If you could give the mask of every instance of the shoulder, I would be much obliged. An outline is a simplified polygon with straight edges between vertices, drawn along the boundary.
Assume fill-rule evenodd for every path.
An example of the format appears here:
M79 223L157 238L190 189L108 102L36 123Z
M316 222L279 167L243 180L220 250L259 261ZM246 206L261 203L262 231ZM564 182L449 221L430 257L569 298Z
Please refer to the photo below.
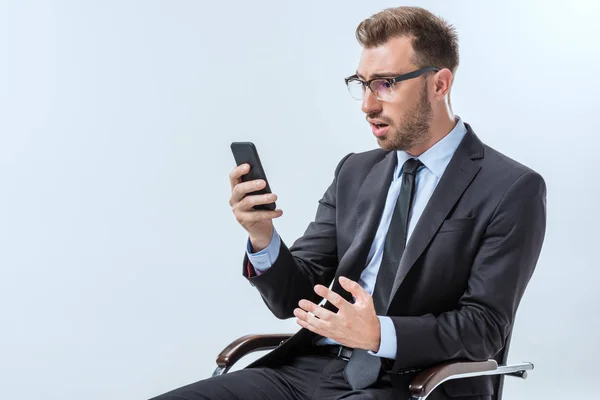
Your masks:
M335 172L336 176L343 171L345 173L351 171L355 173L362 171L368 172L372 166L386 157L391 152L380 149L374 149L372 150L355 153L351 153L347 155L339 162Z
M514 215L521 215L517 208L525 209L532 204L544 204L546 195L546 185L542 176L532 168L518 161L487 145L482 143L483 157L474 161L478 162L481 167L469 191L468 197L476 203L481 205L480 212L487 209L490 218L497 213L500 208L515 210Z
M497 182L502 187L507 189L517 182L524 180L529 180L538 181L543 184L545 179L536 171L530 167L519 162L495 149L483 143L484 155L481 161L482 168L481 173L485 178L491 182Z

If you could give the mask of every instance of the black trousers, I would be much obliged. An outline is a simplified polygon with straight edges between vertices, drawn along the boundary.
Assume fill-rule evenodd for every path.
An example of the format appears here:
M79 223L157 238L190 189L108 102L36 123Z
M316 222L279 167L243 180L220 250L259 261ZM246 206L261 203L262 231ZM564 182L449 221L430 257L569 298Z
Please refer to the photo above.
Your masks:
M269 368L265 367L245 369L206 379L180 388L164 394L151 400L290 400L320 399L325 400L358 399L387 400L393 399L392 386L387 376L382 377L374 386L364 390L353 391L342 375L347 362L334 356L315 354L308 354L291 358L285 365Z

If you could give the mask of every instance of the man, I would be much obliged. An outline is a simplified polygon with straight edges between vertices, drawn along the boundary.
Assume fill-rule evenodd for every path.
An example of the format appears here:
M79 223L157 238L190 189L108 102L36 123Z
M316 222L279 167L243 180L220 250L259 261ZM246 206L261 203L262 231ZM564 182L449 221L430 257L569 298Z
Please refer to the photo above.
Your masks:
M332 183L319 202L315 218L301 238L289 249L273 227L272 219L280 217L283 211L255 211L252 206L274 202L276 195L246 195L265 186L263 182L242 182L240 177L250 170L243 164L230 173L232 192L230 203L237 220L249 233L249 242L243 272L260 293L268 307L279 319L295 316L302 330L275 350L243 370L200 381L164 395L157 399L385 399L408 398L408 386L415 370L454 359L486 360L501 353L511 332L516 310L538 259L545 231L545 184L540 175L483 144L470 126L452 113L449 95L458 64L458 45L455 30L443 20L420 8L400 7L384 10L359 24L355 35L364 48L356 74L346 79L351 95L362 101L362 109L381 149L346 156L337 166ZM493 392L492 378L482 377L446 382L432 394L431 399L489 399Z

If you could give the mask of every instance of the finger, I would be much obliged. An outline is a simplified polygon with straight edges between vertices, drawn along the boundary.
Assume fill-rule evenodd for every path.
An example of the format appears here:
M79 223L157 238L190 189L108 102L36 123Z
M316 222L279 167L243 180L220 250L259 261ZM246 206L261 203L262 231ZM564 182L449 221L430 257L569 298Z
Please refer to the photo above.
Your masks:
M252 180L254 181L241 182L232 187L232 193L231 200L230 202L232 206L236 203L242 200L247 194L263 188L266 186L266 182L263 180Z
M283 215L283 212L280 208L275 210L263 210L241 211L234 211L237 221L242 224L247 223L260 222L260 221L276 219Z
M324 298L339 309L343 309L352 305L341 296L335 292L326 287L322 285L315 285L314 291L320 296Z
M234 189L235 185L241 182L242 182L241 177L242 176L249 172L250 168L249 164L245 163L240 165L233 168L229 175L231 188Z
M327 322L319 319L313 315L297 307L294 311L294 315L299 319L305 322L316 329L323 330L328 324Z
M243 211L249 211L253 210L253 206L258 205L274 203L277 199L277 195L270 193L271 194L252 195L246 196L238 203L237 208Z
M343 289L351 293L356 300L357 301L363 301L368 300L371 296L356 282L345 277L339 277L339 281Z
M319 335L324 336L325 336L318 328L314 327L311 325L302 320L297 318L296 320L297 324L301 326L301 327L311 331Z
M335 316L335 314L329 310L326 309L310 301L304 299L299 301L300 308L308 312L313 314L320 319L325 320L329 320Z

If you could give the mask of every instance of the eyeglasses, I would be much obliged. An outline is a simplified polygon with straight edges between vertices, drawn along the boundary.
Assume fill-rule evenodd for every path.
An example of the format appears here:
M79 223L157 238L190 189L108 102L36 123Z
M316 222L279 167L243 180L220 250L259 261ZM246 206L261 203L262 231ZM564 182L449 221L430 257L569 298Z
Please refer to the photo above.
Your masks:
M395 83L418 77L430 71L440 71L440 69L435 67L426 67L414 71L391 78L377 78L366 81L360 80L356 74L349 77L345 78L345 82L352 97L358 100L362 100L367 86L377 98L382 101L389 101L393 99L393 91Z

